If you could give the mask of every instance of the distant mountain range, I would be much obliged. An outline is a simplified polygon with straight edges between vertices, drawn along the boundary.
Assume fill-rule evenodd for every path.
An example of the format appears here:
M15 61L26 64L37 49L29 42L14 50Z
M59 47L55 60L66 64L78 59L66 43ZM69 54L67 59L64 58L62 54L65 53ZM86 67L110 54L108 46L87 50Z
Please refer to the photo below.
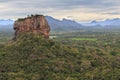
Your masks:
M120 26L120 18L117 18L113 19L107 19L103 21L100 21L96 22L98 21L93 21L89 23L85 23L82 25L87 26L98 26L96 25L103 26Z
M50 26L53 30L72 30L87 29L118 29L119 28L120 30L120 18L111 19L107 19L103 21L98 21L100 22L96 21L93 21L85 23L79 23L75 21L66 19L60 20L54 18L49 16L46 16L46 18Z
M52 30L75 30L83 28L81 27L83 26L75 21L69 20L67 19L59 20L49 16L46 16L46 18Z
M5 20L1 19L0 20L0 29L12 29L13 27L14 21L10 19Z
M5 19L0 19L0 25L10 25L14 23L14 21L10 19L4 20Z
M46 18L51 28L51 30L73 30L86 29L88 28L91 29L89 28L94 29L98 28L96 29L109 28L107 29L111 28L109 29L114 28L119 28L120 30L120 18L111 19L107 19L103 21L92 21L88 23L89 22L85 23L79 23L75 21L67 19L63 19L63 20L56 19L50 16L46 16ZM14 22L13 20L9 19L7 20L0 20L0 29L7 28L11 28L12 29Z

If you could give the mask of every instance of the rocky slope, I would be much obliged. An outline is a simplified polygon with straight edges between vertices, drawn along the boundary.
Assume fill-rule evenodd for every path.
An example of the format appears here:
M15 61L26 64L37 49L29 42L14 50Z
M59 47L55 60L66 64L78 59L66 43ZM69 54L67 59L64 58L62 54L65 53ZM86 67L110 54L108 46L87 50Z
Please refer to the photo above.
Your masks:
M15 21L14 26L15 34L15 38L20 34L26 32L31 32L36 33L42 36L47 39L49 38L50 27L49 26L47 21L43 15L33 15L31 16L26 18L18 19L19 20Z

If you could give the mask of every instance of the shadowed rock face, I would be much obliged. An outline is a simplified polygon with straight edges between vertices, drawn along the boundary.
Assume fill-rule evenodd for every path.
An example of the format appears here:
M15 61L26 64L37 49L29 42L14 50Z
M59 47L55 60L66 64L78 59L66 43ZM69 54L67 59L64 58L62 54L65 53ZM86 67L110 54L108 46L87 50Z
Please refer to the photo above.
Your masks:
M20 34L24 32L31 32L39 34L44 37L44 38L49 39L49 36L50 28L47 21L43 15L37 15L29 17L22 19L17 19L19 20L15 21L14 26L15 34L15 38Z

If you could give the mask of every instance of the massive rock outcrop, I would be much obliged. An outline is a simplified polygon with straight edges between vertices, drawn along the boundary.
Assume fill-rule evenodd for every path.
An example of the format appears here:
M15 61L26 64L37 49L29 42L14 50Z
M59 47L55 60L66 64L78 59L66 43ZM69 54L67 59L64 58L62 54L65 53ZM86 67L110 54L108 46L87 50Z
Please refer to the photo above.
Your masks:
M15 21L14 26L15 34L15 38L14 38L15 40L17 36L22 33L27 32L31 32L39 34L44 37L44 38L49 39L49 36L50 28L47 21L43 15L30 15L32 16L28 16L27 18L17 19L19 20Z

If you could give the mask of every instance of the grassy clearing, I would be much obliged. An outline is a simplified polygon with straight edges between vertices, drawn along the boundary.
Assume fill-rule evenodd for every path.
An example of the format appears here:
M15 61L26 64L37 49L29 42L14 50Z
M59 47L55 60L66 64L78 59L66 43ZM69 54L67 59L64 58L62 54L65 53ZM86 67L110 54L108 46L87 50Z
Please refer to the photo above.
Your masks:
M71 38L71 40L84 41L97 41L97 38Z

